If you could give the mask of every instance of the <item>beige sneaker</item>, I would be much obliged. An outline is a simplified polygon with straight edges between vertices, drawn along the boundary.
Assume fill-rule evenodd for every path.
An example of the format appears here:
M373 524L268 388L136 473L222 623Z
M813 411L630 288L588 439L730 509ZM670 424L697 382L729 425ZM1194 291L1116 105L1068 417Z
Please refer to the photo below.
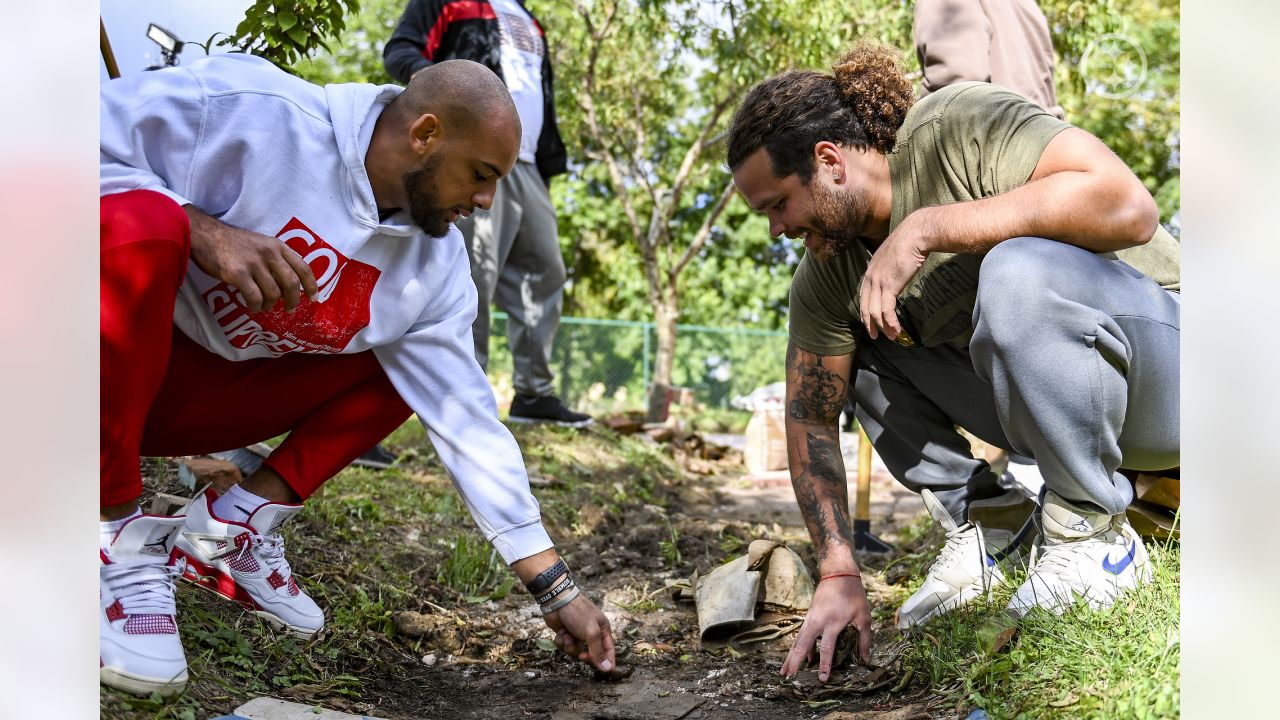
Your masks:
M1060 614L1082 597L1093 608L1108 607L1124 592L1152 580L1149 556L1140 538L1123 514L1113 516L1092 511L1068 502L1052 492L1046 492L1043 510L1043 542L1027 578L1010 601L1008 611L1021 618L1035 606Z
M947 532L947 540L921 586L901 607L897 614L898 627L904 630L922 625L940 615L963 606L983 596L989 596L992 590L1006 582L1000 564L1020 559L1020 544L1031 528L1030 514L1035 505L1015 490L992 499L971 503L969 511L970 522L958 525L932 492L925 488L920 495L934 520Z

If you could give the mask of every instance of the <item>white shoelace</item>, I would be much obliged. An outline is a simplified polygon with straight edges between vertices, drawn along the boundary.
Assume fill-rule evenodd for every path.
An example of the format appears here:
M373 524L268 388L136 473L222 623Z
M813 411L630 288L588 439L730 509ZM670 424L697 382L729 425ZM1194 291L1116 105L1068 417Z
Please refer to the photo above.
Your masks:
M961 551L963 545L968 544L968 533L976 532L976 528L970 524L966 524L946 533L946 541L936 561L931 565L930 570L949 566ZM981 534L977 532L979 547L984 553Z
M171 565L148 561L138 562L117 562L101 567L102 575L113 596L119 601L124 612L129 615L153 614L172 615L176 613L175 597L176 581L187 565L184 558Z
M1061 571L1075 566L1082 561L1083 548L1084 542L1075 542L1044 547L1036 560L1033 574L1050 574L1057 575Z
M237 558L241 557L253 547L259 548L258 556L269 569L278 571L281 577L287 582L291 574L291 569L284 555L285 543L284 538L278 534L267 536L251 534L248 542L241 545Z

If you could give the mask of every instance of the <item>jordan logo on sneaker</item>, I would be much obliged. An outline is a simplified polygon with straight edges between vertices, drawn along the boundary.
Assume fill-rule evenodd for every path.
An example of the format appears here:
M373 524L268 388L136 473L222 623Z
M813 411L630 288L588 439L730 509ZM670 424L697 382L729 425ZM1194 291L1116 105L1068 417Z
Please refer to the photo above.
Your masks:
M1092 529L1087 522L1087 521L1082 518L1074 522L1070 527L1070 529L1082 532L1090 532Z
M144 552L151 554L162 556L166 556L170 553L167 546L169 540L177 529L173 528L161 538L157 541L143 544Z
M1135 559L1136 547L1136 543L1131 543L1127 554L1119 561L1112 563L1109 556L1103 558L1101 564L1103 569L1111 574L1118 575L1124 571Z

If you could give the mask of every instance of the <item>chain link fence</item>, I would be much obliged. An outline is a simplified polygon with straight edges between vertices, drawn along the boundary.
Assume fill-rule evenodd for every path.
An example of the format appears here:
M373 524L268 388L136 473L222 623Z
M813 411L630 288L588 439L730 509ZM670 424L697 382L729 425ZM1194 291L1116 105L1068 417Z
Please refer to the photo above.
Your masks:
M557 395L570 407L597 414L643 409L646 405L647 389L652 379L657 347L657 333L655 323L562 317L553 349L552 364ZM787 334L782 331L678 325L671 385L692 390L695 402L708 408L729 409L731 398L744 395L763 385L783 380ZM492 314L489 377L501 402L512 396L512 359L506 342L507 314L498 312Z

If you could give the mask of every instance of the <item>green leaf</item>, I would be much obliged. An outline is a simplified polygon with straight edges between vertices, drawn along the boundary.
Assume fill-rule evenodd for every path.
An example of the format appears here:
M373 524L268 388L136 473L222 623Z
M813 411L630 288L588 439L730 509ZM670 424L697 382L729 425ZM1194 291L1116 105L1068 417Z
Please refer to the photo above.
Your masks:
M283 31L287 31L297 25L298 21L298 17L292 11L284 10L274 17L273 20Z
M547 652L554 652L558 649L556 646L551 640L544 638L540 638L535 641L538 648Z
M500 600L506 598L509 594L514 585L514 579L508 578L501 583L490 593L489 598L493 600Z
M305 47L310 36L301 26L296 25L287 31L288 37L300 46Z
M984 619L976 633L976 639L979 650L984 657L989 657L999 652L1010 642L1018 630L1018 623L1005 613L1001 612Z

